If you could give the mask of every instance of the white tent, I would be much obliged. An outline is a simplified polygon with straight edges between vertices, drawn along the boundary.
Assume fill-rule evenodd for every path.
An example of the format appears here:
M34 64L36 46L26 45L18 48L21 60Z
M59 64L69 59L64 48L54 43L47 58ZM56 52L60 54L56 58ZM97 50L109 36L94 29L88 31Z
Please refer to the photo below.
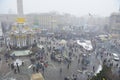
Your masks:
M92 50L93 48L92 44L90 40L84 40L84 43L82 40L82 42L79 40L77 40L77 44L78 44L84 48L84 49L88 50Z
M36 45L41 49L45 46L42 45Z
M19 67L20 66L22 65L22 60L18 59L17 58L14 62L14 66L17 66L17 62Z
M62 40L58 43L62 44L66 44L68 42L66 40Z
M26 56L31 54L32 52L29 50L23 50L21 51L12 51L14 52L10 55L21 56Z
M95 76L96 74L97 76L98 72L99 74L102 69L102 65L99 65L98 68L94 74Z

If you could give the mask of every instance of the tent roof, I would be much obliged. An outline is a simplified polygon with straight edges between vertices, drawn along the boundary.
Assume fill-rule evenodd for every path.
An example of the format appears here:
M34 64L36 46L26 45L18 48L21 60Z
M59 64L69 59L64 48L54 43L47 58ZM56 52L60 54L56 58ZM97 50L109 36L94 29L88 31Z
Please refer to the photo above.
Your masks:
M37 74L32 74L31 79L32 80L44 80L44 79L41 73L35 73Z
M13 53L11 55L15 54L15 56L25 56L31 54L31 51L29 50L23 50L19 51L13 51Z
M62 39L59 43L62 44L66 44L67 42L67 41Z

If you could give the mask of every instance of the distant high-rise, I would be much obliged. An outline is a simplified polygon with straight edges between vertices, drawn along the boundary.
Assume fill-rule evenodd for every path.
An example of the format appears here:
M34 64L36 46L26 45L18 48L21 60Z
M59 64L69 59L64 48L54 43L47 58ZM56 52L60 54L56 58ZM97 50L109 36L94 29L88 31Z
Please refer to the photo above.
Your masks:
M23 0L17 0L17 12L19 16L22 16L23 14Z

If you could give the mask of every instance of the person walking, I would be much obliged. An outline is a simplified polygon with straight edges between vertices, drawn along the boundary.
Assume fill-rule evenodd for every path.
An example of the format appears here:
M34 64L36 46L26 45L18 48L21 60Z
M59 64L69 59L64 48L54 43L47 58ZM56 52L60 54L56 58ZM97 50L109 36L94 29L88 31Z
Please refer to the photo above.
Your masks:
M14 74L17 74L17 71L15 67L14 70Z
M11 64L10 67L11 65L11 70L15 69L14 68L14 64L12 62Z
M119 72L118 70L119 77L120 79L120 66L119 68Z
M0 60L1 62L1 58L0 56Z
M62 73L62 68L60 68L60 76Z
M20 73L20 69L18 63L16 63L17 68L18 72L19 73Z
M42 70L44 75L44 70L45 70L43 65Z
M33 68L33 72L35 72L35 67L34 64L32 70Z
M78 65L80 62L80 57L78 60Z
M95 72L95 66L93 66L93 72Z
M68 62L67 69L69 69L70 64Z

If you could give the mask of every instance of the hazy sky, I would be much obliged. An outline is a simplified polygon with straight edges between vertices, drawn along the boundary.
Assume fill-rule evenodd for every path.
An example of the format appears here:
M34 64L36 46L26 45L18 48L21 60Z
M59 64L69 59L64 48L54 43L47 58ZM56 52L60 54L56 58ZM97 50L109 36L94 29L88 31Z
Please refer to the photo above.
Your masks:
M27 13L43 13L52 11L56 11L62 13L69 13L77 16L81 16L86 15L90 13L96 15L104 16L108 16L113 12L118 12L120 3L120 0L23 0L24 13L26 14ZM5 13L17 13L16 2L16 0L0 0L0 13L4 14Z

